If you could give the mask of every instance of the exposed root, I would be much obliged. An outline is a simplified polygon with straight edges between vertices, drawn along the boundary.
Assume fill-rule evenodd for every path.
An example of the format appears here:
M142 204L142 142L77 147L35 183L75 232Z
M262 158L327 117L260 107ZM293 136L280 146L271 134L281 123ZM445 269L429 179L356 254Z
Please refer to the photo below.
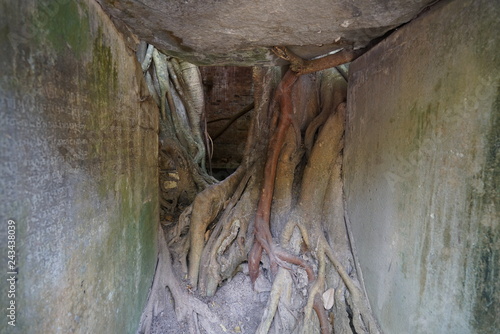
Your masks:
M309 285L307 302L304 308L304 319L307 323L311 322L311 312L314 310L319 321L321 334L331 333L331 324L321 301L320 296L324 289L325 263L320 253L318 258L319 262L319 267L317 276L314 274L313 269L308 263L297 256L289 256L286 258L289 263L297 264L305 270L307 275ZM273 288L268 304L272 306L280 301L281 297L281 291L284 289L283 286L289 286L283 275L278 274L275 278L273 284ZM294 223L289 223L285 228L282 235L282 242L291 245L292 249L291 252L296 253L301 242L296 234L292 238L292 232L297 225ZM274 316L276 309L266 309L266 316L265 322ZM286 265L281 265L278 271L282 273L286 272L289 276L291 268ZM301 238L308 241L308 234L304 233ZM294 258L301 260L301 264L295 263ZM295 240L292 241L288 240L291 238Z
M336 106L345 101L347 90L347 84L342 80L336 80L336 73L329 70L321 72L320 101L320 112L309 124L304 136L304 144L308 156L309 156L315 141L315 137L319 128L324 125L326 121L332 112L331 107Z
M287 130L291 123L293 108L291 104L291 89L297 77L292 71L288 71L280 83L275 96L274 101L279 101L281 108L279 123L276 131L273 135L269 144L269 149L265 167L264 181L256 215L254 228L255 240L254 244L248 258L249 274L254 283L259 273L259 267L263 249L265 249L271 260L271 267L275 273L277 269L277 262L275 253L270 249L273 242L270 230L270 217L272 197L276 175L276 169L280 152L284 141Z
M351 278L335 255L324 235L321 226L321 208L314 208L315 203L323 203L327 196L327 192L333 185L320 179L318 184L318 177L325 176L327 181L334 170L335 162L343 146L342 138L344 130L345 112L345 104L339 104L337 112L329 116L308 161L308 166L304 172L302 189L297 209L298 221L287 226L283 232L283 241L287 241L295 226L299 227L306 247L314 252L314 256L318 262L318 268L317 277L308 263L300 257L281 249L274 244L269 228L269 216L272 194L274 187L273 181L265 178L255 221L255 239L253 248L249 255L249 270L253 282L259 273L259 264L263 249L268 254L273 272L277 272L276 265L281 267L278 272L282 274L284 269L291 269L288 264L295 264L301 267L306 271L310 286L306 305L304 309L305 321L309 323L312 310L316 312L322 333L331 333L331 323L321 302L320 295L325 289L326 257L330 261L349 291L348 300L353 313L353 321L355 329L360 333L376 333L378 329L367 305L366 299L355 280ZM273 287L266 310L259 328L259 333L267 333L280 301L285 278L279 273L274 279ZM281 148L279 133L289 126L280 119L277 132L277 140L274 136L269 145L268 159L266 163L266 177L275 178L277 159L276 154ZM280 98L280 104L282 108L282 115L288 115L286 99L291 97L283 94ZM315 177L316 181L306 185L311 177ZM315 132L318 125L314 125L310 133Z
M333 327L338 332L351 332L349 314L352 314L352 324L357 333L378 333L376 323L372 316L362 289L344 245L330 235L334 224L343 224L342 188L340 167L345 117L345 81L333 71L326 71L321 75L309 75L300 83L312 87L307 102L301 94L291 95L294 85L300 75L351 60L362 51L345 51L313 61L302 60L284 48L275 48L276 53L291 62L291 70L286 72L273 95L270 87L276 87L275 78L276 69L255 70L255 110L242 165L234 174L220 183L212 184L209 179L205 180L203 167L194 162L199 151L178 127L192 124L189 113L184 117L178 101L190 108L189 93L180 81L180 75L174 63L167 65L168 80L158 78L164 69L161 65L156 73L149 73L151 85L159 92L157 99L165 105L165 121L178 137L169 139L191 147L184 152L174 149L166 153L191 157L191 163L179 158L178 165L185 164L189 170L198 170L192 177L201 176L201 188L191 204L182 214L169 245L176 248L177 255L193 286L202 294L213 295L221 282L232 277L246 259L252 283L265 272L269 274L272 284L269 300L256 333L266 333L270 331L302 333L331 333ZM161 263L167 263L157 271L169 269L170 275L155 286L169 286L175 301L188 298L186 309L176 303L176 315L190 324L190 331L197 332L199 326L209 327L210 309L199 300L188 294L173 276L168 248L165 244L161 250L169 256L160 258ZM335 288L333 309L327 310L320 298L327 288ZM313 86L308 84L319 78L322 82ZM274 112L274 106L281 108L279 113ZM143 63L148 61L147 50ZM333 323L333 312L338 319ZM176 96L175 88L180 91Z
M207 188L196 197L192 205L192 211L190 219L189 241L189 278L194 289L198 287L198 277L200 261L205 243L204 237L208 226L217 216L221 210L225 208L226 203L239 184L243 175L244 170L240 168L230 176L221 182Z
M224 280L232 277L241 263L245 260L254 238L248 233L251 214L255 210L255 206L247 203L255 203L258 197L257 187L253 185L255 183L251 172L248 171L227 206L205 247L202 257L200 273L199 288L201 293L211 297L214 294L219 283Z
M165 287L169 289L173 298L176 315L179 322L187 322L191 334L195 334L200 332L198 320L198 316L202 317L205 323L212 323L214 328L222 323L216 314L211 311L207 305L190 294L177 278L174 273L171 260L171 256L166 242L163 230L159 226L158 237L158 246L159 250L158 259L158 263L152 287L149 298L141 319L140 327L138 333L148 334L151 330L151 325L153 318L161 312L165 307L167 300L166 298ZM210 328L205 328L210 334Z
M286 47L281 47L277 46L273 48L273 52L279 57L290 62L290 69L299 75L311 73L334 67L353 61L355 59L365 52L367 51L363 49L354 50L344 49L336 53L312 60L305 60L296 55Z
M167 62L169 75L183 103L186 107L187 117L189 128L196 147L196 152L193 159L196 164L201 164L202 169L205 170L205 148L204 137L202 134L203 127L201 123L205 121L204 116L204 99L201 76L200 72L197 66L176 58L172 58Z
M269 298L260 323L258 328L255 334L264 334L268 333L276 313L282 295L284 291L289 290L292 284L291 274L284 268L279 268L278 272L275 278Z

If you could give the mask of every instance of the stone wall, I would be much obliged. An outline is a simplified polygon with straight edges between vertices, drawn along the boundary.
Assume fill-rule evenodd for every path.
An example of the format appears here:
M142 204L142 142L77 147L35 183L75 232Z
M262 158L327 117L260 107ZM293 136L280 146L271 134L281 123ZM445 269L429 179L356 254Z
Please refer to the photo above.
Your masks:
M500 326L500 223L499 214L500 165L498 149L500 145L500 93L500 62L498 54L500 47L500 7L497 1L457 1L443 2L396 32L351 65L344 173L348 210L358 256L373 309L385 333L497 333Z
M140 101L146 94L140 69L131 50L95 1L4 1L0 2L0 175L0 247L3 261L1 266L0 333L135 333L152 279L157 255L156 237L158 214L157 134L158 128L157 109L150 100ZM16 222L16 266L17 276L15 298L8 298L6 291L7 223L10 219ZM11 299L16 301L16 327L7 326L6 309Z

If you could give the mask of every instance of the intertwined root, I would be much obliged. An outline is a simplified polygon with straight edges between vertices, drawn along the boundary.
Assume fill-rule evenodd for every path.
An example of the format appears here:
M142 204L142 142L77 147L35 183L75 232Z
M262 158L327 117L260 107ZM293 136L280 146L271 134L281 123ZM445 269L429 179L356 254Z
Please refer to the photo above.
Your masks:
M222 323L216 314L212 312L206 304L188 293L188 291L176 277L173 269L170 252L165 239L163 229L159 226L158 237L158 247L159 251L158 260L155 276L149 298L141 319L139 333L149 334L151 330L151 326L153 317L158 315L165 307L167 300L165 287L170 290L174 303L177 320L181 323L186 321L190 333L200 333L200 323L204 324L205 329L210 333L212 328L217 328Z
M219 284L232 276L248 259L248 270L253 282L266 269L272 282L272 286L267 306L257 333L267 333L274 327L277 332L331 333L332 325L336 332L350 332L353 326L358 333L377 333L378 329L352 266L352 255L348 244L333 233L338 232L346 238L342 202L341 167L345 113L345 83L340 76L336 77L331 70L309 78L309 83L292 71L287 71L273 95L272 88L277 69L260 69L255 72L256 93L255 112L242 166L225 181L212 185L208 182L181 216L177 228L169 245L175 249L191 283L201 294L213 295ZM178 287L172 273L166 283L175 299L186 298L188 306L176 305L176 313L183 320L194 314L204 319L211 314L205 305ZM301 82L302 87L311 87L310 83L318 78L320 82L304 102L304 92L297 89L292 93L296 81ZM334 288L335 305L328 311L321 298L324 292ZM162 100L165 110L176 96L167 92ZM300 68L316 69L317 64L302 62ZM166 245L162 249L168 256L167 264L171 273L170 254ZM292 62L293 55L280 48ZM193 329L197 326L197 316L193 316ZM191 156L200 150L190 148ZM353 56L346 51L342 56ZM181 83L170 84L181 88ZM333 323L333 312L338 319Z
M304 223L304 217L297 222L290 222L287 226L283 234L283 238L286 238L288 234L296 228L300 231L301 239L307 248L313 250L314 256L317 261L318 273L317 278L309 288L307 303L304 309L305 319L309 319L313 309L318 313L316 307L323 307L322 303L318 305L319 296L326 290L325 279L327 273L333 274L326 269L331 266L340 277L347 292L342 285L336 287L337 293L348 292L344 297L347 301L352 312L352 321L357 333L378 333L376 322L371 314L368 302L355 275L349 274L342 263L337 257L332 247L323 234L319 223ZM342 300L341 295L337 294L336 299L337 304Z
M345 269L346 262L337 258L335 254L350 253L350 249L333 250L330 241L324 236L328 224L344 224L343 217L341 173L341 162L345 116L345 103L341 103L345 95L340 93L336 98L323 100L321 105L330 112L323 111L317 116L325 120L321 127L314 120L319 118L312 117L308 126L298 125L310 129L306 132L314 145L310 146L306 167L298 168L304 151L297 143L297 131L286 128L293 122L285 117L290 111L279 119L278 127L270 141L265 173L273 178L265 178L260 187L265 190L258 192L259 184L247 175L238 187L223 213L204 248L201 265L200 286L202 292L212 295L220 282L232 276L238 265L244 261L245 255L252 246L249 258L249 270L253 278L261 274L261 262L268 264L267 269L271 272L273 284L268 302L257 333L267 333L273 325L287 331L297 330L302 333L313 332L331 333L332 325L340 332L350 330L352 324L359 333L378 333L365 297L356 278L356 273ZM275 211L273 222L289 219L283 228L277 230L281 237L279 246L272 236L269 225L275 179L281 185L279 198L290 198L293 189L301 189L296 202L288 200ZM324 308L321 296L329 287L326 276L339 275L339 282L335 287L335 313L342 315L337 323L333 324L333 313ZM280 99L284 90L289 95L292 90L283 89L276 94ZM252 226L251 213L257 211L256 218ZM302 302L303 312L297 313L296 309ZM302 182L299 188L294 180L296 176ZM259 207L251 205L259 197ZM342 86L332 85L337 92ZM265 250L266 261L260 260ZM335 210L329 209L328 205L335 205ZM287 144L282 151L284 137ZM301 281L299 276L308 277ZM338 246L348 247L342 243ZM252 239L252 228L255 232Z

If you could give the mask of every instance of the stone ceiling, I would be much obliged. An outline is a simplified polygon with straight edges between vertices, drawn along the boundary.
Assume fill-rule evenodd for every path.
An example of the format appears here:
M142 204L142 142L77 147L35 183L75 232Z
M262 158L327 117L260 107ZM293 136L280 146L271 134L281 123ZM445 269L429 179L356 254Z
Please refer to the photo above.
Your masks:
M226 0L97 0L121 30L128 29L141 39L153 44L159 49L168 54L180 57L201 65L238 65L271 64L276 63L276 57L269 51L269 47L276 45L287 45L300 56L308 58L325 54L333 50L348 46L356 48L364 46L371 40L409 21L434 0Z

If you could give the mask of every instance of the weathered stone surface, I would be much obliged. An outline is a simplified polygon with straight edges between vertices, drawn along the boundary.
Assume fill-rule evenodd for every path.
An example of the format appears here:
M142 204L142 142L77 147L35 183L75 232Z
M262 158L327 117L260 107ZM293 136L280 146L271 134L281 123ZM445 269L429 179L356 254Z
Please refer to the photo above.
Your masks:
M300 55L309 57L325 54L344 45L363 46L372 39L410 20L433 0L370 0L356 1L342 0L338 1L324 0L307 1L299 0L261 0L257 1L237 0L200 0L178 1L147 0L143 1L107 0L98 0L105 10L123 26L123 23L141 38L154 45L166 53L177 56L198 64L250 65L254 64L273 63L277 59L269 53L269 47L276 45L298 46L293 49Z
M498 150L500 143L500 63L498 53L500 49L500 7L498 2L485 0L445 2L401 29L352 64L348 100L349 119L345 153L345 186L350 219L367 290L375 313L385 333L497 333L500 326L500 196L500 163Z
M146 93L142 80L142 74L132 51L128 49L109 18L95 1L0 1L0 170L0 241L2 257L0 333L134 333L151 284L156 261L156 226L158 218L157 109L151 101L139 102ZM15 299L17 310L16 328L7 325L6 309L8 300L6 293L7 219L16 221L16 263L18 270Z

